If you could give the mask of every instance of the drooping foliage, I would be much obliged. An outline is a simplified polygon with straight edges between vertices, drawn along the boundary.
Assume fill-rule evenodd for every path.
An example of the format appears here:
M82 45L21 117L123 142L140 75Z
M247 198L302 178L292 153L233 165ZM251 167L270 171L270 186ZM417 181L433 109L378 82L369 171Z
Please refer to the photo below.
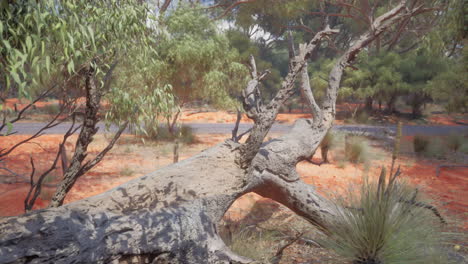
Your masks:
M198 9L181 6L166 16L160 17L157 51L160 62L164 65L159 74L163 83L167 83L172 85L174 92L182 103L198 100L218 106L230 107L236 104L234 98L240 94L240 90L245 86L248 69L242 64L237 50L232 48L227 37L208 16Z
M72 99L83 95L84 80L91 66L101 94L105 96L111 106L106 115L107 121L120 124L128 120L136 124L149 115L152 122L157 122L160 115L165 116L172 111L174 101L169 88L157 74L163 70L157 51L158 42L157 37L156 18L152 16L146 5L137 0L73 1L39 1L25 0L2 6L0 26L0 57L2 65L0 72L0 91L5 94L34 97L37 93L54 86L54 93L64 100Z
M129 53L138 54L143 59L150 59L155 53L154 40L149 33L152 29L145 24L149 18L145 5L141 5L132 0L119 1L111 0L91 2L87 1L28 1L24 0L3 6L1 13L0 31L1 35L0 48L2 65L2 90L6 91L15 88L20 96L32 95L36 90L40 90L53 85L63 85L82 73L84 67L92 65L96 72L96 78L101 81L103 87L103 78L114 63L126 63L128 67L135 58L131 60L127 57Z

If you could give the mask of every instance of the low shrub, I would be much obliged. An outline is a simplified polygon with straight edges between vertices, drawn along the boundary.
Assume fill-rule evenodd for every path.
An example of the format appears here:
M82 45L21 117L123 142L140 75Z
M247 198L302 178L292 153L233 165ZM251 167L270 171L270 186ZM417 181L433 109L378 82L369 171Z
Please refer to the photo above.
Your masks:
M357 121L355 122L361 124L365 124L369 123L369 118L370 118L369 114L365 111L363 111L359 113L358 114L355 119Z
M366 142L362 137L354 136L346 136L345 139L345 154L346 160L353 163L357 163L366 162L367 160L367 147L368 147Z
M191 127L184 125L180 128L180 138L179 138L181 142L186 144L190 144L195 142L195 136Z
M413 144L414 150L416 153L421 154L426 151L427 151L429 143L429 141L428 137L421 135L415 135L413 140Z
M460 152L464 154L468 155L468 142L464 142L462 146L460 148Z
M365 180L360 187L360 192L351 192L336 203L340 205L339 213L329 228L329 236L324 240L323 244L354 264L374 264L407 263L417 264L442 263L449 263L441 248L443 238L439 222L430 210L415 206L415 202L418 202L417 192L403 183L386 178L384 169L383 169L378 183Z
M195 141L195 136L191 127L184 125L182 125L179 129L178 127L178 132L175 133L181 143L188 144L194 143ZM174 135L171 134L166 126L160 126L156 129L152 129L153 133L151 133L151 136L146 137L154 140L169 141L174 141Z
M44 188L43 191L42 189L39 195L39 198L44 201L50 201L52 198L54 194L54 190L52 190L48 188Z
M40 110L43 112L50 115L55 115L59 113L60 111L60 105L57 103L50 103L52 104L47 104Z
M423 153L424 156L429 158L438 159L443 159L447 158L447 148L440 138L436 138L432 140L431 140L427 147L427 148Z
M120 175L126 177L131 176L135 173L134 172L131 168L127 167L126 167L120 171Z
M454 152L457 152L461 150L463 145L464 145L466 140L465 140L464 136L457 134L450 134L447 138L447 146L449 149L450 150Z

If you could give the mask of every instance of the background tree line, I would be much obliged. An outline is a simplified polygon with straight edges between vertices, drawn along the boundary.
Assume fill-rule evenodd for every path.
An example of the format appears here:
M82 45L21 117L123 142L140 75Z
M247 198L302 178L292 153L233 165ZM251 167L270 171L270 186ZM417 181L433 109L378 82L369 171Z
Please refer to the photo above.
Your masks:
M353 37L365 31L372 22L367 13L381 14L392 8L392 1L361 1L359 5L352 5L345 1L316 1L310 0L276 1L261 0L245 1L215 1L211 6L201 5L195 1L156 1L112 0L95 2L91 1L14 1L2 0L0 6L1 19L0 26L0 96L2 100L12 97L40 98L49 97L59 98L62 105L60 112L44 129L79 116L93 124L86 130L84 125L70 128L80 130L83 136L79 144L82 153L76 153L69 165L70 179L75 179L99 161L109 148L104 149L96 162L86 163L86 149L96 131L96 123L103 118L108 125L117 124L123 130L128 126L133 132L149 138L157 138L160 131L159 121L166 119L175 139L178 133L172 128L177 124L180 108L196 102L228 109L238 108L242 89L247 83L249 56L254 55L259 72L270 70L269 74L262 83L262 98L271 99L278 90L291 65L289 59L297 48L293 43L310 39L327 24L341 32L330 41L325 42L311 54L312 60L309 66L310 82L317 98L321 99L328 84L326 77L339 54L353 44ZM392 33L381 36L359 56L357 64L345 73L339 99L345 101L364 102L369 112L375 103L390 113L396 110L396 98L403 98L415 117L420 116L423 104L432 101L443 104L449 112L466 112L467 104L466 55L466 6L463 1L419 0L412 2L413 6L425 4L428 8L415 18L392 26ZM12 117L9 109L3 109L2 135L13 133L13 123L22 118L23 111ZM304 95L297 89L297 97L287 104L290 109L304 103ZM88 99L84 109L77 109L76 99L83 96ZM2 150L3 158L14 150ZM75 180L71 180L65 189L70 189ZM102 108L102 101L108 102L109 107ZM41 135L42 129L30 139Z

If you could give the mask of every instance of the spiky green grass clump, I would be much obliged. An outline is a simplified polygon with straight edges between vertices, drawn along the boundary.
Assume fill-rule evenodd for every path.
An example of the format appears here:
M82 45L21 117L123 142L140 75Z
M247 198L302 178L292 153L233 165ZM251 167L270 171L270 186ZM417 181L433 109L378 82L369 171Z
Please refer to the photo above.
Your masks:
M386 264L409 263L413 264L422 263L426 264L435 263L448 263L441 251L441 233L439 229L441 225L437 218L433 217L431 211L417 206L417 193L406 185L396 181L397 173L387 180L385 176L385 170L383 169L378 183L373 183L365 180L356 195L352 193L340 203L343 209L330 228L330 233L324 244L354 264Z
M368 147L369 149L367 142L363 137L355 136L349 136L345 143L345 156L348 161L354 163L364 163L368 161Z

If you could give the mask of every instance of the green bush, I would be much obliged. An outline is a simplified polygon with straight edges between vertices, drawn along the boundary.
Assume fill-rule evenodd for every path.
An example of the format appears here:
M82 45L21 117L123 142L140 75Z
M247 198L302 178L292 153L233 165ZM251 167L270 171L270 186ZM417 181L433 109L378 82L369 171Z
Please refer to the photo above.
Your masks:
M460 151L466 140L465 139L462 135L454 134L450 134L447 138L447 146L449 149L450 150L454 152Z
M460 152L468 155L468 142L465 142L460 148Z
M131 168L127 167L123 168L120 172L120 175L126 177L131 176L135 173L134 172Z
M385 179L385 170L382 171L379 183L364 181L360 188L360 192L353 192L339 201L340 207L338 215L330 226L328 237L322 243L354 264L382 264L405 263L420 264L439 263L448 263L446 257L441 250L442 240L442 234L439 223L430 210L414 206L410 201L417 201L416 192L405 184L399 183Z
M447 148L440 138L436 138L432 140L431 140L427 147L426 151L423 153L426 157L430 158L441 159L445 159L447 156Z
M195 136L191 127L184 125L183 125L180 130L180 140L181 142L186 144L190 144L195 142Z
M194 143L195 141L195 136L192 128L186 125L182 125L179 129L178 127L178 132L176 132L176 135L181 143L188 144ZM172 135L169 131L167 127L164 127L160 126L156 131L155 136L152 137L152 139L163 141L173 141L174 139L174 135Z
M414 138L413 143L414 151L419 154L423 153L423 152L427 151L429 143L429 139L425 136L421 135L415 135Z
M362 124L366 124L369 123L369 117L370 117L368 113L364 111L361 112L357 115L355 119L356 119L356 123Z
M51 103L53 104L48 104L44 106L41 110L45 113L51 115L57 115L60 111L60 107L58 103Z
M457 151L462 150L463 144L463 136L460 140L457 136L449 136L445 142L439 137L430 138L426 136L416 135L413 141L414 151L418 154L423 156L427 158L440 159L448 159L448 150Z
M366 162L367 160L367 144L365 140L361 137L355 136L347 136L345 140L345 154L346 160L353 163L357 163Z
M328 153L330 149L334 146L335 142L335 135L329 130L323 139L320 144L322 159L324 163L328 163L329 162L328 157Z

